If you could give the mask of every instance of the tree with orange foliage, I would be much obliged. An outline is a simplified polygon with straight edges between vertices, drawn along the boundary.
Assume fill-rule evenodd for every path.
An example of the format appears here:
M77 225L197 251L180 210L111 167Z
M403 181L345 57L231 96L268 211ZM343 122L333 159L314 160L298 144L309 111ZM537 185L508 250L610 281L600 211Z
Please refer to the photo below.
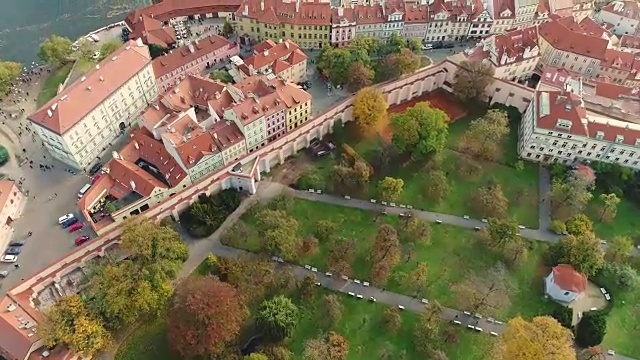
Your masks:
M576 353L573 344L573 335L569 329L562 327L558 321L551 317L547 316L534 317L530 322L525 320L520 317L516 317L509 321L506 331L502 335L494 348L495 352L493 357L497 360L563 360L576 358Z
M388 106L380 90L374 87L365 87L357 92L353 101L353 116L358 127L361 133L366 134L376 130L381 121L386 117L386 111Z
M167 339L171 347L186 358L215 356L221 353L229 343L235 340L239 333L243 323L249 314L244 299L232 285L222 282L214 276L204 278L188 278L177 287L169 310Z

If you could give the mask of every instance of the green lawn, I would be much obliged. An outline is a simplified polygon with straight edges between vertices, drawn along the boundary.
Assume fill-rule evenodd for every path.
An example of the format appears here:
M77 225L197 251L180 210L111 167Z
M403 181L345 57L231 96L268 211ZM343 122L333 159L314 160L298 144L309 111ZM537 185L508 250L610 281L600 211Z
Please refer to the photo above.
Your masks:
M95 66L96 62L90 59L80 58L76 63L75 67L70 75L69 84L77 80L83 76Z
M115 360L181 360L181 357L170 350L167 343L166 328L167 324L164 317L161 317L157 320L144 323L130 334L128 338L121 344L115 356Z
M607 348L613 349L618 353L635 358L640 358L640 343L636 337L640 332L640 287L634 291L623 293L618 293L614 298L614 305L607 317L607 332L602 345Z
M517 121L513 122L511 132L503 144L504 152L503 157L497 162L478 162L483 171L473 179L458 173L458 166L462 156L456 151L459 139L466 129L469 122L480 115L476 114L459 120L450 126L450 136L446 148L442 153L441 169L447 173L450 184L450 191L447 197L439 204L431 202L424 196L424 190L427 184L429 168L422 162L412 162L398 165L386 173L375 173L367 187L352 195L362 198L377 198L376 184L385 175L404 179L404 189L397 203L408 204L420 209L455 215L469 215L476 218L481 217L470 205L470 199L477 188L484 185L492 178L498 180L510 202L508 213L513 216L522 224L530 228L538 228L538 168L536 164L525 162L524 170L518 171L511 166L517 159ZM373 163L383 143L382 139L376 136L360 139L352 135L349 123L346 129L336 129L333 136L338 143L345 142L355 149L366 160ZM331 172L339 156L322 158L314 163L314 168L326 177L328 184L333 178Z
M476 233L470 230L446 225L432 225L431 244L416 246L413 259L407 263L403 261L394 269L394 273L409 271L414 268L417 262L428 263L429 277L432 281L425 296L439 301L443 306L459 308L459 301L451 290L452 286L470 274L479 273L496 264L498 256L486 250L476 242ZM376 224L375 213L362 210L296 199L292 199L291 209L286 210L298 221L300 228L299 235L303 237L314 234L317 221L321 219L333 221L339 225L339 235L356 241L356 258L352 265L355 277L369 280L371 268L368 258L370 247L380 224L387 223L397 228L401 226L399 218L390 216L379 216ZM512 275L517 288L511 295L512 306L501 312L501 317L506 319L519 314L529 318L545 312L548 303L543 297L543 286L542 277L545 271L539 267L539 259L546 246L542 243L532 243L528 261ZM253 234L247 237L245 243L236 245L252 251L258 251L260 241L255 229L258 211L250 211L242 218L253 230ZM301 264L308 264L324 270L329 246L321 242L318 253L305 256L299 260ZM386 287L393 291L402 292L400 285L395 283L393 273Z
M43 86L38 95L37 102L37 106L39 107L43 105L57 94L58 86L64 82L71 71L73 64L67 64L53 71L45 81Z
M623 198L617 208L617 213L615 218L608 222L604 222L600 221L601 215L600 210L602 206L602 202L599 198L601 191L594 191L592 200L589 205L587 212L593 222L596 234L603 239L610 239L618 235L633 236L638 233L638 226L637 215L640 211L637 205Z

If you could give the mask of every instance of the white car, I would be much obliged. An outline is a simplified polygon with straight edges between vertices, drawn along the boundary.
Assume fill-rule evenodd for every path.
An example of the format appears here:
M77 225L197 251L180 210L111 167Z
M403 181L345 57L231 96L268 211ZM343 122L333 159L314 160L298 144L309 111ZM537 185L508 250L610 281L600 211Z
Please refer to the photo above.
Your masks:
M58 219L58 224L61 224L65 222L70 219L74 218L74 215L70 213L63 216Z
M522 230L527 228L523 225L519 225L518 228Z
M6 263L13 263L17 262L17 258L18 259L16 255L3 255L0 259L1 262Z

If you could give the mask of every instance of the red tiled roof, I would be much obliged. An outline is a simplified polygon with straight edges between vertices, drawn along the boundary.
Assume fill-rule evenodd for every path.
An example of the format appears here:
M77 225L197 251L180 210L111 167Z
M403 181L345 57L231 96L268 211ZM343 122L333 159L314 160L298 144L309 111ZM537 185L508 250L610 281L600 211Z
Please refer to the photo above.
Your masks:
M640 10L638 2L634 1L613 1L603 7L601 10L602 11L608 12L616 14L625 18L636 19L636 20L640 19Z
M615 68L621 70L630 71L632 68L634 60L634 54L631 53L613 49L606 49L604 56L600 64L601 66L606 67Z
M554 284L566 291L570 291L576 293L581 293L585 291L587 287L587 277L573 269L570 265L564 264L560 264L552 268L553 278Z
M429 23L429 10L427 5L421 4L418 5L414 4L406 4L405 9L405 23Z
M570 129L572 134L586 136L588 136L587 129L583 121L586 117L586 111L579 96L571 92L559 91L545 91L536 93L538 106L537 111L537 126L546 129L556 129L558 120L561 119L569 121L573 124ZM543 109L543 104L548 104L548 108Z
M527 50L530 51L538 46L538 40L537 25L523 29L510 31L502 35L495 35L495 46L497 50L497 56L498 62L505 55L511 58L515 58L514 62L518 62L524 60L524 55Z
M354 23L356 20L356 16L354 8L343 8L341 16L338 8L333 8L331 14L332 24L338 25L344 22L350 23Z
M620 38L620 42L619 46L622 47L637 49L640 49L640 36L630 35L624 35Z
M539 34L556 49L585 56L596 59L602 59L608 46L608 41L606 39L581 32L569 30L572 28L580 28L571 18L559 18L561 19L549 21L539 25Z
M256 45L254 49L254 54L243 61L247 65L251 65L256 70L260 69L270 64L275 75L276 75L290 67L308 59L307 56L300 50L297 44L290 40L285 40L279 43L276 43L271 40L268 40ZM279 62L282 64L277 64Z
M212 35L199 41L175 49L168 53L153 60L153 67L156 78L166 75L183 66L199 58L216 51L225 48L238 47L235 43L231 42L222 36Z
M383 10L381 5L373 5L369 6L361 5L356 5L354 8L356 16L355 17L356 22L358 25L365 24L371 24L384 23L386 20L383 14Z
M0 318L0 343L0 347L12 357L10 358L21 359L26 358L32 345L39 340L38 336L27 336L32 331L20 328L21 324L19 318L37 325L36 321L24 310L20 304L12 301L9 297L5 296L0 301L0 307L2 311ZM13 304L17 305L15 310L11 312L6 311L9 304Z
M210 133L218 147L222 150L224 150L244 140L244 136L240 130L235 122L229 121L223 121L216 123L210 131Z
M15 184L16 183L12 180L0 180L0 212L1 212L10 196ZM0 220L4 221L6 219L0 219Z
M515 18L515 5L514 0L493 0L493 12L492 17L494 20L505 19L511 19ZM507 9L511 15L507 16L501 16L502 13L506 11Z
M138 44L134 41L128 41L111 55L102 61L84 76L68 86L61 92L35 112L29 116L29 120L58 134L63 134L74 126L114 92L147 66L151 60L147 46L141 43Z
M131 134L131 140L120 152L121 157L125 160L135 163L138 159L142 159L156 167L165 178L172 188L184 180L186 174L169 153L161 142L153 138L147 129L134 129ZM125 149L129 149L127 158L122 150L128 151Z
M176 37L174 29L168 26L164 26L162 22L153 18L146 14L141 14L136 26L134 26L128 38L134 40L138 38L141 38L145 44L156 44L166 48L176 43Z

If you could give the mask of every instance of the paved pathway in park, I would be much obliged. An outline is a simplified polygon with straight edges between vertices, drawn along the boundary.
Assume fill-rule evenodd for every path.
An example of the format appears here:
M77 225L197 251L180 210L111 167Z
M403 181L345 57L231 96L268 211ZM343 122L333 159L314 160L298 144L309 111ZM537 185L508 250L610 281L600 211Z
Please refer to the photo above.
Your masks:
M205 239L195 241L187 239L190 249L190 255L179 275L182 278L191 274L210 252L217 256L234 258L249 253L245 251L220 244L220 237L254 204L259 201L267 201L284 192L289 193L296 197L313 201L319 201L337 205L353 207L374 211L380 211L381 206L364 201L346 199L329 195L317 194L294 190L277 183L263 181L258 184L258 192L253 196L244 200L238 208L231 214L214 234ZM277 265L290 268L300 281L308 276L314 276L319 284L328 289L343 293L347 296L362 295L362 302L369 302L371 297L375 298L377 302L396 307L400 305L407 311L421 312L426 306L418 299L370 286L364 286L361 279L358 284L355 279L344 280L333 276L328 277L320 270L314 271L301 266L286 264ZM487 317L478 318L471 314L466 314L462 311L449 308L443 308L442 316L443 320L468 329L468 331L481 332L490 336L491 332L498 334L502 333L505 329L504 323ZM414 214L430 221L441 220L449 224L470 228L484 225L481 221L464 219L456 216L414 210ZM606 357L613 360L634 360L627 357L617 355ZM388 212L397 214L408 209L389 207ZM558 237L552 234L552 238L541 237L537 240L548 241L556 241ZM538 230L533 230L527 235L535 235Z

